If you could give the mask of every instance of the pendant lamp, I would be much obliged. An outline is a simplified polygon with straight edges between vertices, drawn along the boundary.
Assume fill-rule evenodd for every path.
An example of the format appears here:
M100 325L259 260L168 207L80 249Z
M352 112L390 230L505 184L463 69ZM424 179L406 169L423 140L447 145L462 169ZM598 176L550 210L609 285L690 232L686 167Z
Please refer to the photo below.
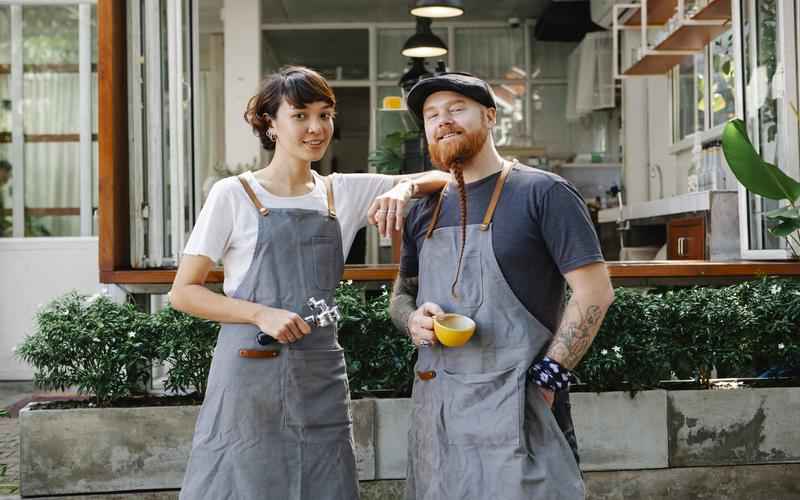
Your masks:
M464 13L463 4L463 0L409 0L409 10L412 15L416 16L432 18L444 18L460 16Z
M426 17L417 17L417 24L416 33L409 38L405 43L401 52L403 56L414 58L423 58L436 57L444 55L448 52L447 47L441 39L431 32L431 19Z

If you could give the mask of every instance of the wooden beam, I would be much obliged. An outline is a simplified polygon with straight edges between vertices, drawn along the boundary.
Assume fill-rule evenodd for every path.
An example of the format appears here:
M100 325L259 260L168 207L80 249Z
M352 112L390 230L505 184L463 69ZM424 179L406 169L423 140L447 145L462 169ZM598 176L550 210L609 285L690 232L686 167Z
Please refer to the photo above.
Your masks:
M129 209L127 97L126 24L125 2L117 0L98 0L96 9L98 30L98 71L99 191L98 215L99 223L99 265L101 274L130 267L129 246Z
M722 262L696 261L617 261L608 263L610 276L614 279L639 278L643 279L676 278L730 278L747 279L763 276L800 276L800 261L744 261ZM171 284L175 275L175 269L155 269L153 270L120 270L101 274L101 281L105 283L132 284ZM380 281L391 282L396 278L398 265L347 265L345 269L343 279L357 281ZM215 268L209 275L207 283L221 283L224 278L222 268Z

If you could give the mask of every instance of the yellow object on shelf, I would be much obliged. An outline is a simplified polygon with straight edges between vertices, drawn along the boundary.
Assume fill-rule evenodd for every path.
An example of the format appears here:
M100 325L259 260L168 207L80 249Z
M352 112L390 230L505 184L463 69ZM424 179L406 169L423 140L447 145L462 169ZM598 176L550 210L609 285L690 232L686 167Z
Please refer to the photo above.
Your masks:
M439 342L444 345L450 347L460 347L467 343L474 333L476 328L475 322L471 319L465 316L451 313L452 314L445 314L434 317L434 332Z
M383 108L388 109L402 109L402 98L399 96L387 96L383 98Z

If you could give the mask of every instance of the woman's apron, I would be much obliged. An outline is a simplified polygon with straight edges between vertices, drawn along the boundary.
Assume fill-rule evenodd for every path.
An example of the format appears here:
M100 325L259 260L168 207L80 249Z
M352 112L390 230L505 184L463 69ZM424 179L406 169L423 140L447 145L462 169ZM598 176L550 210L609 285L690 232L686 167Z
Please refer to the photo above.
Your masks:
M248 324L224 324L220 331L210 371L206 396L197 421L191 453L180 496L184 500L329 500L351 500L359 498L353 446L349 392L343 351L338 342L336 327L316 328L301 340L291 344L262 346L256 342L258 327ZM232 297L295 312L304 317L311 313L305 307L308 298L324 299L331 306L334 302L334 292L342 275L344 265L340 225L336 219L330 178L325 179L328 192L328 212L300 209L268 209L262 206L246 180L239 178L260 216L257 242L249 272Z
M415 500L571 500L584 498L584 487L576 460L552 412L535 385L527 383L526 370L549 342L553 334L536 319L518 299L504 277L496 259L492 243L492 217L507 177L512 167L508 164L500 174L482 224L467 225L467 240L456 300L451 293L451 283L455 275L461 237L459 226L436 228L442 199L436 207L428 234L421 249L417 306L429 301L440 305L444 311L470 316L477 324L476 332L467 344L459 348L450 348L439 345L420 347L413 390L413 406L409 442L407 498Z

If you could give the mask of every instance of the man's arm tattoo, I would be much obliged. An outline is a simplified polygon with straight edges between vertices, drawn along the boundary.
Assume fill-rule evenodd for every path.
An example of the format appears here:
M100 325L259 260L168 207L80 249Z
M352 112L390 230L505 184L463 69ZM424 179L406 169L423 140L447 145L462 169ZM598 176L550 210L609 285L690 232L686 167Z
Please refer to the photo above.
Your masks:
M419 283L418 277L405 277L399 274L394 284L392 294L390 299L389 312L393 322L400 331L408 335L408 318L416 309L416 300Z
M560 326L553 338L547 353L548 357L556 360L569 369L574 369L588 350L602 323L605 313L605 308L594 304L585 305L579 304L574 296L569 302Z

